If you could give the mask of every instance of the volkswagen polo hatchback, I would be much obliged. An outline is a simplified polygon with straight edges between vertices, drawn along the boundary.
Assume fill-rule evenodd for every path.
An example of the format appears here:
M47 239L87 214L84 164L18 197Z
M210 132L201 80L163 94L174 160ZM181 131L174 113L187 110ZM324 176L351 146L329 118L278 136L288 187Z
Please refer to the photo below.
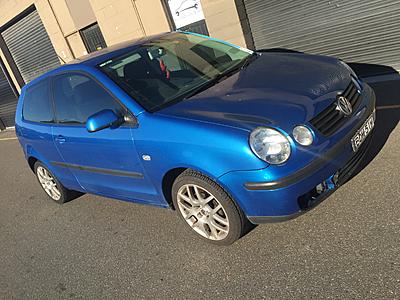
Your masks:
M366 150L375 120L375 99L373 91L343 62L333 58L297 53L266 51L255 52L217 40L191 33L173 32L115 46L60 67L34 80L23 87L16 113L16 132L29 165L47 195L57 203L63 203L83 193L88 193L175 209L186 227L203 239L219 244L231 244L244 233L249 222L256 224L293 218L315 206L350 176Z

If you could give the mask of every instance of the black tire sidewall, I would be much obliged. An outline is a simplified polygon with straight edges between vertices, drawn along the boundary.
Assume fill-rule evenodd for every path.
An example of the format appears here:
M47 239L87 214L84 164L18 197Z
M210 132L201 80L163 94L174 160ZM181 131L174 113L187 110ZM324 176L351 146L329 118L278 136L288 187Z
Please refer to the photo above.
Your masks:
M241 210L225 190L213 180L202 174L191 170L184 172L175 179L172 188L172 198L174 206L181 220L185 223L185 227L198 237L211 243L219 245L230 245L242 236L245 226L245 218ZM223 207L229 219L229 231L227 237L222 240L211 240L202 236L192 229L186 221L180 211L177 201L177 192L184 184L195 184L204 188L217 198L220 203Z

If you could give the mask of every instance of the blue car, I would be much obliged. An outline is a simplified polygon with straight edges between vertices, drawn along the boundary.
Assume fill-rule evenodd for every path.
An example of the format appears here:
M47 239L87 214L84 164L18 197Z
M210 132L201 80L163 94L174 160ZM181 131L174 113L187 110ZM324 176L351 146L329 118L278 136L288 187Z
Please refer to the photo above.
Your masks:
M251 225L290 219L314 207L351 176L367 149L375 121L375 97L372 89L358 78L348 65L334 58L281 51L252 51L221 41L191 33L172 32L110 47L60 67L34 80L23 87L16 112L16 132L29 165L47 195L57 203L63 203L85 193L175 209L186 227L201 238L216 244L230 244L242 236Z

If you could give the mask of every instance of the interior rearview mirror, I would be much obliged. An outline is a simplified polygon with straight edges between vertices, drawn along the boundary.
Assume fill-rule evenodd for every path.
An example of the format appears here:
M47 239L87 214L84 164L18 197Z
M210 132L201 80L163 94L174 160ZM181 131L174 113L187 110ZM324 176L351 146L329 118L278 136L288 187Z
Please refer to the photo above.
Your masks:
M120 125L123 121L123 118L121 118L111 110L109 109L105 109L101 111L94 114L87 119L86 125L86 129L90 132L94 132L107 128Z
M160 58L166 54L166 53L165 49L161 47L156 47L158 48L152 48L147 51L149 51L149 55L151 59L153 59Z

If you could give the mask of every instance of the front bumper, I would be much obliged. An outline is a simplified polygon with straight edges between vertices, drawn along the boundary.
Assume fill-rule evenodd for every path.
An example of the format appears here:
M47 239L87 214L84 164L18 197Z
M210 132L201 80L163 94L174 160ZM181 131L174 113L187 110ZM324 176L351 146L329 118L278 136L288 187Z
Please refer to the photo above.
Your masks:
M318 193L315 187L302 196L298 197L297 202L299 210L292 214L279 216L248 216L248 219L254 224L270 223L286 221L297 217L315 207L335 191L339 186L347 181L353 175L366 153L372 140L372 136L369 136L365 142L350 160L344 166L321 183L325 187L322 193Z
M282 178L268 181L269 169L230 172L219 178L221 183L230 193L238 203L250 221L255 224L270 222L277 222L291 219L309 210L328 197L339 185L347 180L354 172L367 151L373 131L357 151L353 152L350 141L353 136L375 109L375 97L373 92L362 109L362 115L352 129L322 156L295 172Z

